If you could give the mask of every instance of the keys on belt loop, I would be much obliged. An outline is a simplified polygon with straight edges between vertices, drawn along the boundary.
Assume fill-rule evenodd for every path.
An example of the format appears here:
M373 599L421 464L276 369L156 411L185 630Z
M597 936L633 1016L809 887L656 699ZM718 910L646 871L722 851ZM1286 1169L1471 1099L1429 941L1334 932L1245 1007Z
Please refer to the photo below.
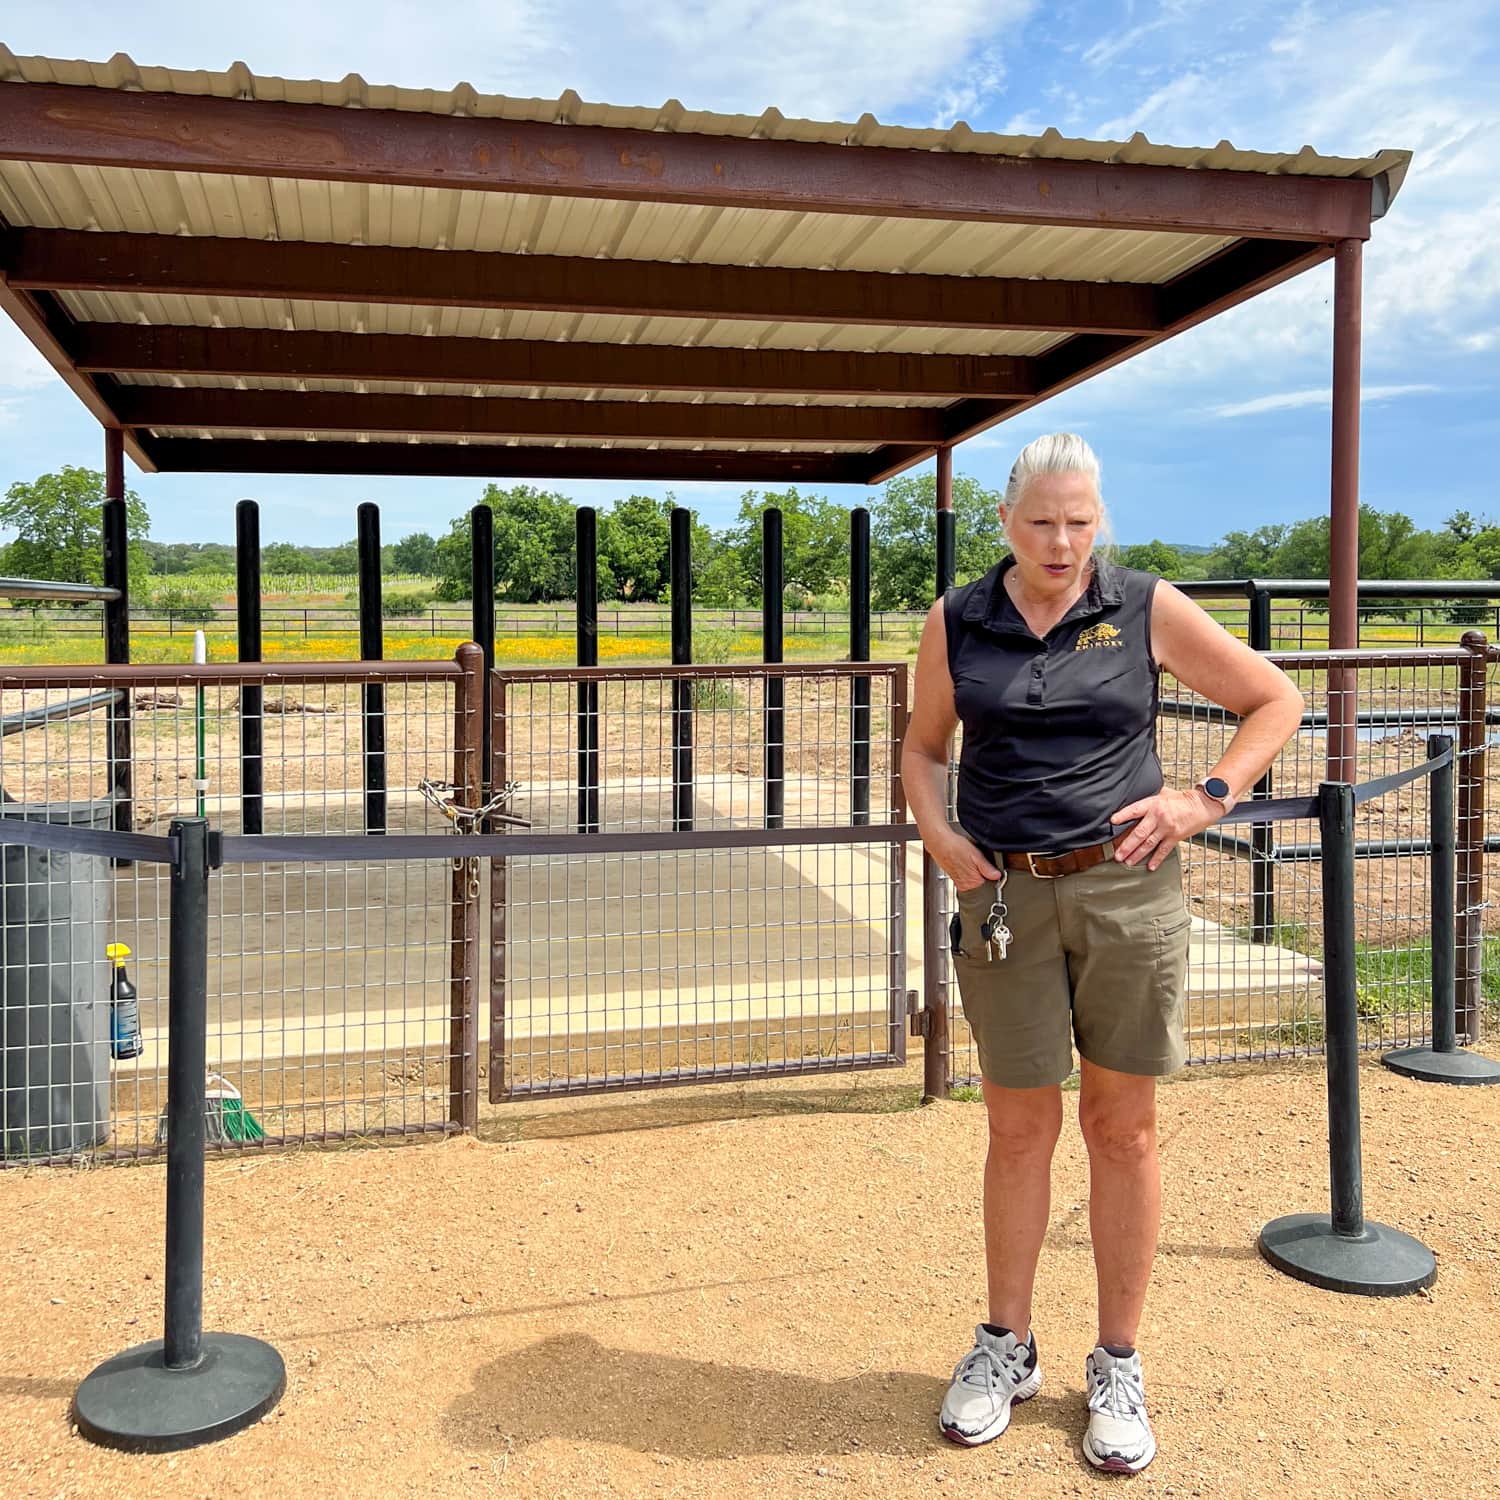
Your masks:
M998 956L1003 962L1014 937L1007 924L1008 908L1004 900L1004 889L1010 872L1002 866L997 884L997 894L986 918L980 928L980 936L985 948L986 962L993 962L998 950Z

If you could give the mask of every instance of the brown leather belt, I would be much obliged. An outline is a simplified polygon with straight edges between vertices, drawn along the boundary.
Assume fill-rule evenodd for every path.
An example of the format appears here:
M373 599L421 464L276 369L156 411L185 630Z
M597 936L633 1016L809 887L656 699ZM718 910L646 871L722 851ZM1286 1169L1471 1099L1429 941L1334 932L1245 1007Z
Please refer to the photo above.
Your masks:
M1025 871L1040 879L1054 879L1085 871L1114 858L1115 846L1113 840L1059 854L1043 854L1006 852L1001 857L1007 869Z

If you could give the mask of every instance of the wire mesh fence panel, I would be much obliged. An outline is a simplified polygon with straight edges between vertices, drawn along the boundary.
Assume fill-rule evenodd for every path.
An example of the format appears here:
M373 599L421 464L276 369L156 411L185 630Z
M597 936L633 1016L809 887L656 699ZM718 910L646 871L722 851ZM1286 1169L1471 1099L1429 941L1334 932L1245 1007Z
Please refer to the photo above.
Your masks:
M353 667L24 669L0 676L0 773L8 817L108 826L128 784L135 829L164 835L175 817L205 815L216 831L242 832L244 725L261 728L260 831L267 835L363 834L381 810L386 832L442 832L448 824L418 791L423 778L445 782L454 776L458 669L451 662ZM451 1128L454 889L452 863L304 862L228 864L210 877L209 1017L210 1141L228 1147ZM159 1149L166 1074L169 938L169 867L5 847L5 1160L62 1154L34 1150L43 1083L89 1067L101 1077L94 1114L68 1151L102 1157L152 1155ZM120 1007L111 1005L114 960L137 991L139 1040L120 1038ZM128 783L111 757L110 721L128 710L133 738ZM36 1039L66 1023L79 1038L74 1059L41 1056ZM372 761L371 675L382 680L383 755ZM117 700L99 712L60 717L63 704L100 692ZM65 944L59 938L68 904L90 913ZM55 999L66 990L72 997L66 1019ZM380 781L380 802L371 801L370 779Z
M1191 919L1184 1019L1189 1063L1252 1061L1323 1051L1322 879L1317 822L1309 819L1223 825L1180 847L1184 891ZM1307 699L1303 726L1279 755L1255 797L1308 797L1328 778L1368 783L1424 763L1430 734L1460 736L1463 651L1371 652L1336 658L1312 653L1273 653ZM1430 782L1423 777L1361 803L1356 812L1356 960L1362 1045L1372 1048L1413 1045L1429 1037L1431 1009ZM1191 787L1212 769L1233 736L1237 719L1163 673L1157 743L1167 786ZM945 957L950 997L953 1083L978 1084L978 1061L963 1022L956 981ZM943 900L944 920L952 907L951 888Z
M587 1091L891 1064L904 1057L906 855L904 841L881 828L904 819L894 767L904 716L904 668L835 665L499 671L493 679L495 781L518 784L509 810L529 820L533 831L641 838L642 847L595 852L586 843L565 857L509 857L493 862L490 1097ZM734 836L770 829L764 845L735 845Z

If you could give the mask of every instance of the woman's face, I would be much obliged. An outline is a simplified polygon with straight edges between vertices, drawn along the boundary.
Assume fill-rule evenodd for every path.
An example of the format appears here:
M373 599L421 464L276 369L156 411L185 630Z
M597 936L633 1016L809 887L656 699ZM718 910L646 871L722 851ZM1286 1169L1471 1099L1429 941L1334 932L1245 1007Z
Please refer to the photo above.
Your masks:
M1091 557L1100 518L1100 501L1092 479L1080 473L1039 475L1027 484L1021 502L1011 509L1001 504L1000 517L1007 534L1021 580L1034 594L1062 594L1080 586Z

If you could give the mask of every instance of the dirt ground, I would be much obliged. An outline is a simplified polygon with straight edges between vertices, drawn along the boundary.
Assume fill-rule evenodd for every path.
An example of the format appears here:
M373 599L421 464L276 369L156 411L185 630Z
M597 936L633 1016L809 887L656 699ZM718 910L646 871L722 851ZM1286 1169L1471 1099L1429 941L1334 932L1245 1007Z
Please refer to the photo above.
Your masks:
M268 1420L220 1445L170 1457L134 1458L94 1448L69 1430L75 1384L100 1360L160 1332L163 1167L0 1173L10 1266L0 1286L0 1490L5 1496L792 1496L1079 1495L1116 1482L1162 1496L1493 1496L1500 1459L1500 1369L1492 1354L1500 1313L1500 1179L1493 1157L1500 1089L1450 1089L1399 1079L1372 1063L1362 1071L1366 1212L1424 1238L1440 1262L1433 1292L1389 1301L1340 1296L1284 1279L1256 1256L1255 1233L1272 1216L1328 1207L1324 1082L1319 1064L1191 1073L1160 1092L1166 1203L1161 1254L1141 1339L1161 1456L1135 1481L1097 1477L1080 1458L1083 1359L1093 1339L1084 1152L1071 1118L1055 1165L1053 1219L1035 1305L1045 1384L994 1446L953 1449L934 1430L945 1379L983 1311L979 1179L984 1114L971 1102L914 1108L920 1063L904 1071L487 1109L479 1140L293 1153L209 1163L206 1326L268 1338L286 1357L289 1389Z

